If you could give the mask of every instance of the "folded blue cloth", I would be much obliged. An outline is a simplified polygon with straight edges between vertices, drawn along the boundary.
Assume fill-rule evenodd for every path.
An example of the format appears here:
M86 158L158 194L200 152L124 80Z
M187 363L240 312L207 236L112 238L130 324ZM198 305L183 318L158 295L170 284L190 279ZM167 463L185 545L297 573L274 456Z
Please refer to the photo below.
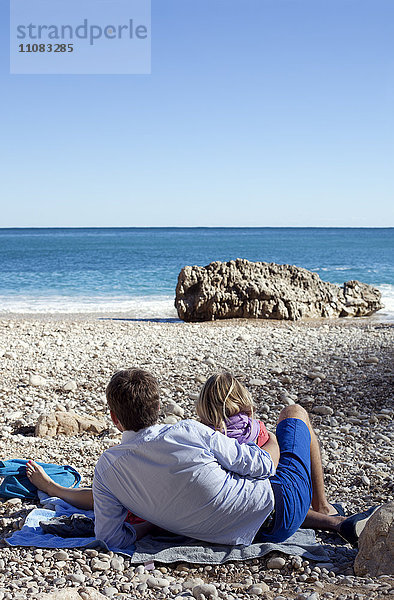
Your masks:
M26 464L28 461L24 459L12 459L10 460L0 461L0 477L5 477L0 486L0 497L7 498L35 499L38 497L37 488L29 480L26 474ZM55 482L65 487L78 487L81 480L81 476L73 467L66 465L59 465L47 463L37 462Z
M77 537L94 538L95 536L94 520L80 513L77 513L70 516L60 515L62 516L55 516L48 520L40 521L39 524L44 533L55 535L64 538L73 538Z
M93 519L95 515L93 511L79 509L58 498L49 497L41 493L42 501L45 505L55 508L55 510L49 510L46 508L32 510L27 516L24 524L21 530L15 531L9 538L5 539L6 543L11 546L29 546L43 548L95 548L97 547L132 556L136 547L124 548L120 549L112 547L108 547L106 543L93 537L69 538L63 538L56 535L48 534L43 531L39 524L40 522L49 520L56 516L65 515L71 515L76 513L83 514Z

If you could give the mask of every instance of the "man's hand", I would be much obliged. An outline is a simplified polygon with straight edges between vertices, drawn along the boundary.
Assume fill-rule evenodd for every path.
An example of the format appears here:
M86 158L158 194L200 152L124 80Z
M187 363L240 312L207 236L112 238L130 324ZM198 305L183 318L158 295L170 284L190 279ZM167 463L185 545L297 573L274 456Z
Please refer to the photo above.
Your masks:
M280 449L275 434L271 432L267 432L269 433L269 438L267 442L262 446L262 450L263 449L269 453L271 457L275 467L276 468L278 464L280 455Z

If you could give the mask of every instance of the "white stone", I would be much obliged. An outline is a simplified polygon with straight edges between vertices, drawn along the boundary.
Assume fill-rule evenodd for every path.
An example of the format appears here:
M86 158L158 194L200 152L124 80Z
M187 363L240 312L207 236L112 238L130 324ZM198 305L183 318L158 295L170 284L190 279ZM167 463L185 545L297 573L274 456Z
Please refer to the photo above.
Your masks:
M247 590L249 594L258 595L263 595L264 593L269 591L269 586L264 582L259 582L258 584L254 584L250 586Z
M92 561L91 566L93 571L105 571L109 569L110 567L110 562L107 560L101 560L97 558L93 558Z
M307 376L308 378L313 380L318 378L321 380L322 380L326 379L326 375L320 372L316 371L311 371L307 373Z
M81 597L77 590L71 589L65 589L61 590L57 590L51 593L45 593L39 596L41 600L81 600ZM89 595L84 597L87 600L94 597ZM101 598L105 598L105 597L100 594ZM100 598L97 595L96 598Z
M184 410L181 406L174 402L170 401L164 406L164 411L166 415L174 415L183 418L184 414Z
M77 389L77 385L75 381L71 380L68 380L63 386L63 390L66 391L74 391Z
M295 403L295 402L292 398L288 397L287 396L284 400L284 403L290 406L290 405L294 405Z
M177 423L180 419L174 415L169 415L164 418L163 423L168 424L173 424Z
M202 578L196 577L197 578L190 579L186 579L182 584L182 589L186 591L188 590L192 590L195 586L204 584L204 582Z
M103 588L103 592L105 597L111 598L118 594L118 589L114 587L110 586L108 586Z
M254 378L249 381L249 385L254 386L261 386L265 385L266 382L263 380L258 378Z
M312 411L316 414L325 416L329 416L333 415L334 410L330 407L325 405L320 405L313 407Z
M210 366L214 366L215 364L215 362L213 358L209 357L204 360L204 363Z
M269 351L265 348L261 347L257 347L255 353L258 356L267 356L269 355Z
M204 584L206 583L194 586L192 590L193 597L197 600L212 600L218 597L218 592L216 587L212 584Z
M150 575L146 578L146 583L150 588L154 588L158 587L158 580L154 576Z
M370 357L368 357L365 359L365 363L370 364L378 364L379 362L379 358L374 356Z
M110 564L111 568L117 571L122 571L124 567L124 562L123 557L115 557L111 559Z
M45 378L39 375L34 374L30 374L29 377L29 385L33 386L34 387L40 387L45 386L47 382Z
M267 560L267 568L272 569L281 569L285 566L286 562L284 558L282 557L273 557Z
M69 575L68 574L68 579L72 581L77 583L82 584L84 583L86 578L84 574L82 573L73 573Z

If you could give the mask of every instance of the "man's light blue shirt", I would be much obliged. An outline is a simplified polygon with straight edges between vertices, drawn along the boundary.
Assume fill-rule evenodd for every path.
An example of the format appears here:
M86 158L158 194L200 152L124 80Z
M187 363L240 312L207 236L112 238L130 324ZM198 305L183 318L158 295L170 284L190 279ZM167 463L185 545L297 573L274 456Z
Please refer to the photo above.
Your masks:
M268 478L276 472L270 454L254 444L242 444L193 420L185 420L173 425L155 425L137 432L127 431L123 433L121 444L105 451L96 465L93 486L96 537L105 541L112 547L129 547L135 540L135 533L132 527L124 523L128 509L136 515L172 532L213 543L249 545L274 506L274 495Z

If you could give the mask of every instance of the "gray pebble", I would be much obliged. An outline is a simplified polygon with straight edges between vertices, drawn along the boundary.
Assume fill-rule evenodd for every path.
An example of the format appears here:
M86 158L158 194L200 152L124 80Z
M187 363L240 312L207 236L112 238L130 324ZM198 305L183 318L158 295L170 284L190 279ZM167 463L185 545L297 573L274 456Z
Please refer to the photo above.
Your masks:
M93 558L91 566L93 571L105 571L109 569L110 569L110 562L105 560L101 560L97 558Z
M117 588L110 586L109 587L105 587L103 588L103 592L104 596L111 598L116 594L118 594L118 592Z
M286 560L282 557L273 557L267 560L267 568L270 569L282 569L286 563Z
M203 583L205 584L200 584L193 587L192 591L193 597L197 600L209 600L214 599L218 597L218 591L214 584L207 584Z
M75 381L71 380L68 380L63 386L63 390L66 391L74 391L77 389L77 385Z
M255 584L250 586L248 589L248 593L251 594L258 595L262 595L266 592L269 591L269 586L263 582L258 583L260 584Z
M115 557L111 559L110 563L110 567L115 570L118 571L123 571L124 567L124 561L117 557Z
M249 385L254 386L263 386L265 385L265 381L261 379L257 378L256 378L249 380Z
M86 576L81 573L73 573L69 575L68 576L67 578L72 581L77 583L82 584L84 583L86 578L84 577Z
M68 553L62 550L58 550L60 551L55 552L53 556L53 558L57 560L64 561L69 559L69 557Z
M333 409L329 406L323 405L319 405L312 408L313 412L314 413L320 415L329 416L333 415Z

